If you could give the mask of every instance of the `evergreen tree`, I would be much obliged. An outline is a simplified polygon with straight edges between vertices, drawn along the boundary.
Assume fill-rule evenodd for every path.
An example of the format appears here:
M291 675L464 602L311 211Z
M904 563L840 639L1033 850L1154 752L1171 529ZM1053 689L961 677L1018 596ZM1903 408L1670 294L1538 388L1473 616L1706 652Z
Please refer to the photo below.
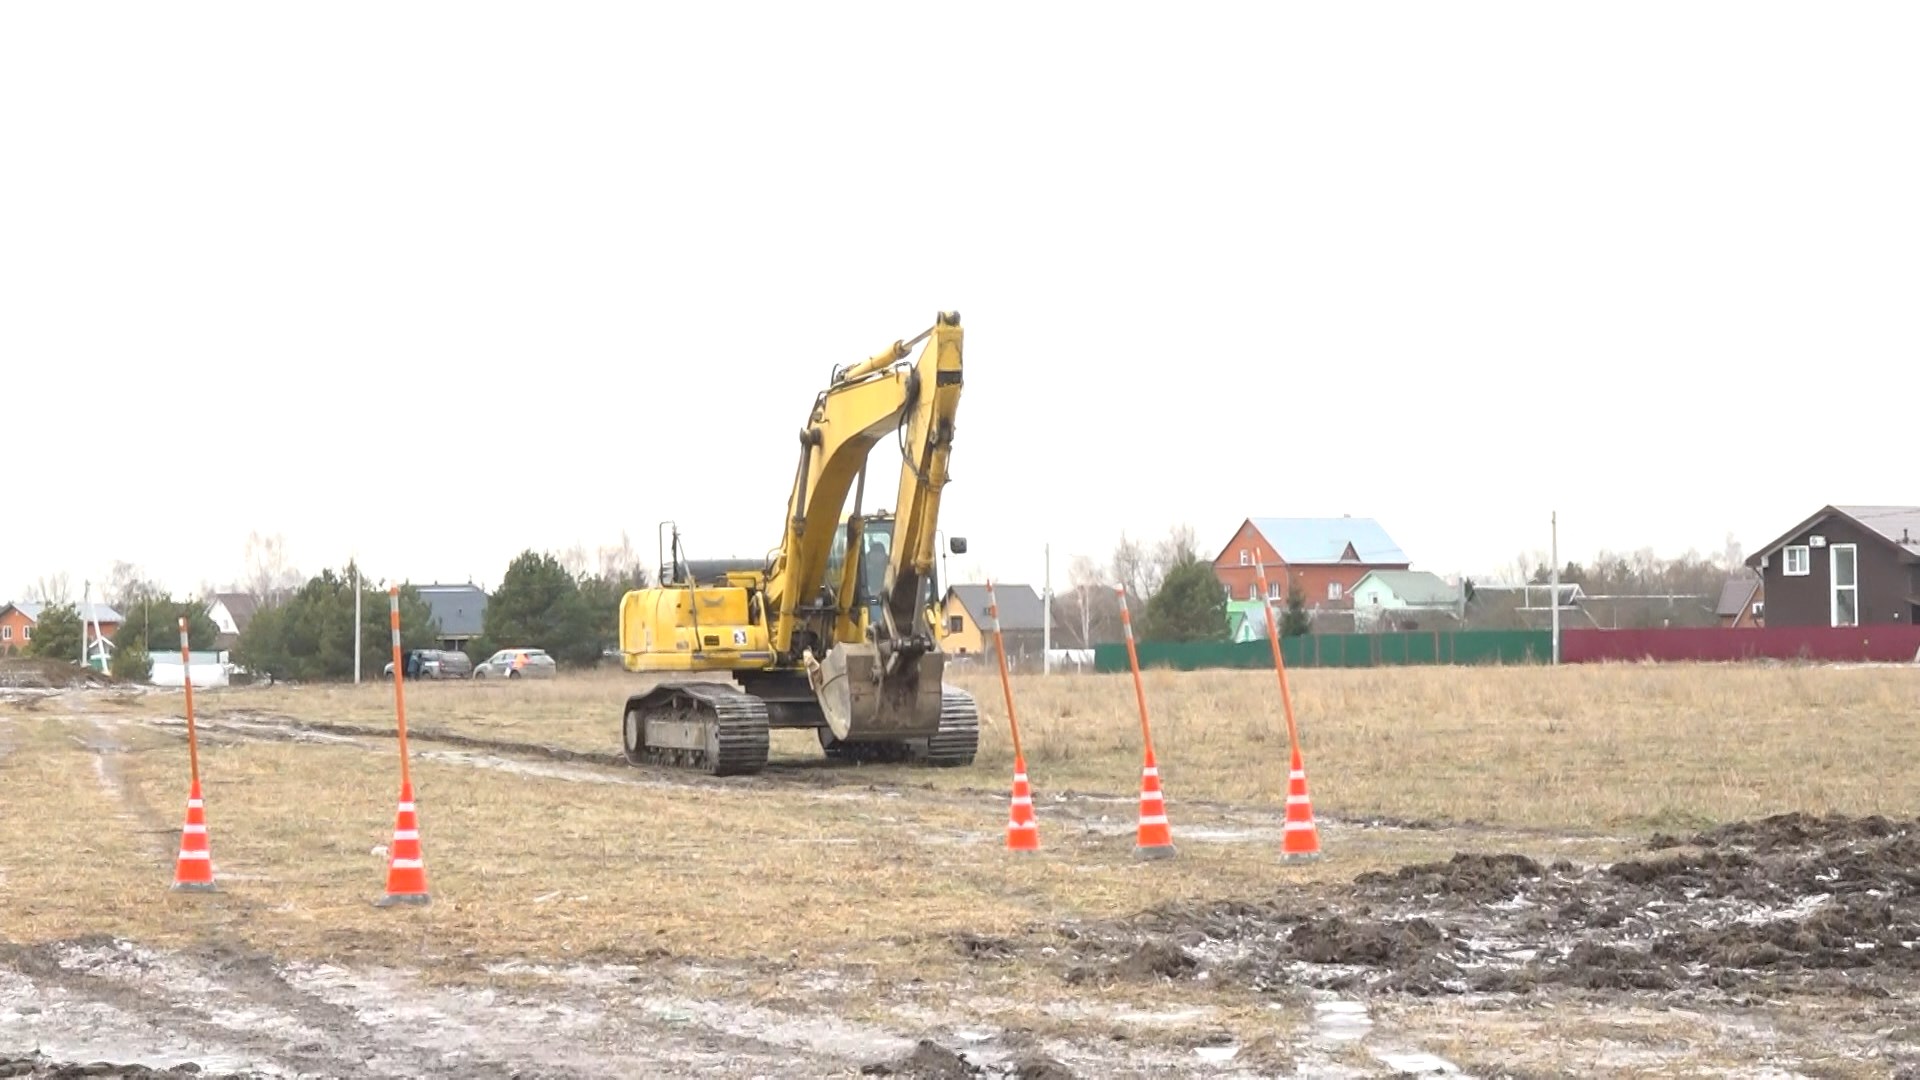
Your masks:
M77 608L72 603L61 603L45 607L33 625L28 651L30 655L78 662L82 643L82 622Z
M1287 605L1280 624L1280 632L1282 636L1300 636L1309 633L1312 621L1305 607L1304 594L1297 583L1290 583L1288 592Z
M1148 601L1143 620L1143 636L1146 640L1188 642L1229 640L1230 632L1224 593L1211 565L1190 552L1167 571L1158 589Z
M343 571L326 570L304 583L287 602L258 611L235 649L235 660L253 671L291 680L320 681L351 679L354 669L354 568L351 564ZM374 584L364 574L360 576L361 678L377 678L391 658L390 598L385 587ZM411 586L401 586L399 594L403 648L434 647L440 631L426 603Z
M484 639L491 648L542 648L562 664L589 666L599 662L605 630L596 628L612 615L605 611L604 595L589 599L574 576L552 555L525 550L511 562L499 587L489 599L484 618Z

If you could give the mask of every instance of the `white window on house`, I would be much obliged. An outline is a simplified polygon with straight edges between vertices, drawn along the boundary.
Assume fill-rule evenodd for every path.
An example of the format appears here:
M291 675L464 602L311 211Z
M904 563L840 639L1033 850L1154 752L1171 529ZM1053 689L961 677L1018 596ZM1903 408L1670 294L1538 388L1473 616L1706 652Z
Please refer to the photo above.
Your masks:
M1239 565L1244 566L1252 565L1249 553L1246 549L1240 549L1238 553L1239 559Z
M1783 576L1807 576L1810 572L1810 556L1809 547L1805 545L1787 546L1783 552Z
M32 627L28 626L22 628L22 639L30 641L32 636Z
M1830 579L1832 626L1859 626L1858 584L1857 579L1857 546L1853 544L1837 544L1830 547Z
M1280 583L1271 580L1268 584L1268 599L1281 599L1281 592Z
M1329 582L1327 594L1329 600L1340 600L1342 593L1342 587L1341 583L1337 581Z
M12 626L0 626L0 640L12 640Z
M1247 600L1255 600L1259 598L1258 593L1258 589L1256 584L1249 584L1247 587Z

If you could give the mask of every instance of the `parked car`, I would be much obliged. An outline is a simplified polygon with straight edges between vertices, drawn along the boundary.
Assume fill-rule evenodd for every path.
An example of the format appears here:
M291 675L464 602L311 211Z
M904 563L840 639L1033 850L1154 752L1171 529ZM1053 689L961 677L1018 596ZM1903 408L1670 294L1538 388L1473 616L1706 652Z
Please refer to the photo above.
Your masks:
M403 652L403 661L409 664L406 678L420 679L468 678L473 672L472 660L462 651L419 649ZM383 670L383 677L391 679L393 675L393 663L388 661Z
M557 676L557 664L544 650L533 648L511 648L500 650L472 669L472 677L476 679L494 677L514 677L549 678Z

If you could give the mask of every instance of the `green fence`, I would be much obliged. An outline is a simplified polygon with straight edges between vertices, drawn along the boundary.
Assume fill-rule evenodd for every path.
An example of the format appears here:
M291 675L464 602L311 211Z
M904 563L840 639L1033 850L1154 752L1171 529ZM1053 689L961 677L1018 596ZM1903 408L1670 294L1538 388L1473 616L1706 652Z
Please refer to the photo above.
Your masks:
M1373 667L1454 664L1515 664L1547 662L1552 652L1550 631L1415 631L1377 634L1312 634L1282 638L1283 657L1289 668ZM1141 668L1163 667L1184 670L1224 668L1271 668L1272 658L1269 642L1261 640L1241 643L1192 643L1140 642L1137 646ZM1095 646L1095 671L1105 673L1130 671L1125 643Z

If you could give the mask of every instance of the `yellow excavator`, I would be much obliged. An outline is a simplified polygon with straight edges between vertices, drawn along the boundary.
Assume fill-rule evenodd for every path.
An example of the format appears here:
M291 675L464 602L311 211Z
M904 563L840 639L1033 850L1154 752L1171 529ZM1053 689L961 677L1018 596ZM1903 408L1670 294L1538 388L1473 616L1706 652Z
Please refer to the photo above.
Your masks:
M962 384L963 337L958 312L940 312L931 328L847 368L834 368L800 432L800 453L781 542L762 559L686 559L677 523L663 521L658 585L625 592L619 610L620 648L626 670L668 676L625 702L622 743L629 762L698 768L713 775L756 774L767 762L770 728L814 728L829 759L910 762L943 767L971 765L978 743L978 710L972 696L944 684L936 564L938 521ZM896 444L901 461L893 509L862 514L870 452L883 442ZM964 555L965 540L955 537L948 550ZM924 340L917 359L906 358Z

